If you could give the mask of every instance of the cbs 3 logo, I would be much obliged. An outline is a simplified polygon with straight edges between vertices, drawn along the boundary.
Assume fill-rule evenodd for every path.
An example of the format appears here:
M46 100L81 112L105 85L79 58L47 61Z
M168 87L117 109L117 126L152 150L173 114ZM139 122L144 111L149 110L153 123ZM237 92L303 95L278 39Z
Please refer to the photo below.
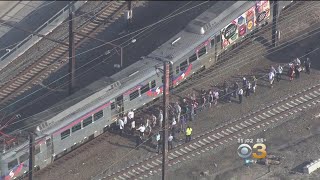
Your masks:
M251 149L250 145L246 144L242 144L238 147L237 151L239 156L242 158L248 158L252 155L253 158L258 159L262 159L266 157L267 155L266 149L266 145L264 144L259 144L261 143L257 144L255 144ZM252 151L254 150L255 152Z

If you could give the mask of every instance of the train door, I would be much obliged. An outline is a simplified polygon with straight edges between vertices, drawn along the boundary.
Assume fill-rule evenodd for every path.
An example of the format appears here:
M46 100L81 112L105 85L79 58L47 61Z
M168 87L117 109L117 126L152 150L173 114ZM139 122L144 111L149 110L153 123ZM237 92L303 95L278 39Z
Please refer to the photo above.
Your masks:
M46 157L49 159L50 159L51 163L53 160L52 156L53 152L53 149L52 138L50 137L46 139L46 143L47 153Z
M118 96L115 100L116 104L116 108L118 112L118 113L120 116L123 115L124 111L124 106L123 95Z
M119 96L115 99L116 100L111 101L111 118L113 121L117 119L118 117L124 113L124 106L123 95Z
M114 121L116 120L118 116L117 117L118 114L116 106L116 103L113 99L111 102L111 120Z
M210 51L212 55L210 55L210 61L212 61L212 63L215 63L217 55L217 53L215 43L215 36L212 36L210 39Z
M221 37L220 32L219 34L215 36L215 42L214 40L215 46L215 55L217 56L215 56L217 63L219 60L220 54L221 54L223 49L222 48Z

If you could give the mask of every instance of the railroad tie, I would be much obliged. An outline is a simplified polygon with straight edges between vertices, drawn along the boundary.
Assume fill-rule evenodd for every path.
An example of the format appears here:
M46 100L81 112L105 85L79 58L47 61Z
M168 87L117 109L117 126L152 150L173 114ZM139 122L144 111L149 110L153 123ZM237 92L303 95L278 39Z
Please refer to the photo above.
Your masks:
M269 115L264 112L263 115L267 117L268 118L271 116Z
M294 106L288 103L286 103L286 105L292 108L293 106L294 108Z
M298 104L300 104L304 103L298 99L296 99L294 100L300 103Z
M204 139L202 140L206 143L210 143L211 142L206 139ZM209 137L208 136L208 138L209 138Z
M222 134L228 135L230 134L224 131L221 132L224 133Z
M306 98L310 100L314 98L309 97L311 96L305 95L304 95Z
M198 149L196 147L191 144L188 146L191 147L193 149ZM194 144L195 144L195 143L194 142Z
M289 102L293 104L296 106L298 105L296 102L292 101Z
M304 102L309 101L303 97L300 97L300 99L304 101Z
M313 93L316 93L314 94L320 95L320 92L317 91L313 91Z
M186 151L182 148L179 150L182 151L184 153L189 153L187 152L192 150L186 147L184 148L188 151Z

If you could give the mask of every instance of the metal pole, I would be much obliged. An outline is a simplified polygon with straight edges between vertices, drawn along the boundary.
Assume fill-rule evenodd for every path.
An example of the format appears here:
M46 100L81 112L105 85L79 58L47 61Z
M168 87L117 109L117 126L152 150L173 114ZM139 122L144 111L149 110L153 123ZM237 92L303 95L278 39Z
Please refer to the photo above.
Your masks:
M74 39L74 35L73 28L74 30L73 17L74 13L72 9L72 7L70 7L69 12L69 69L68 74L69 72L69 95L73 93L75 85L75 50Z
M163 97L163 111L164 115L162 127L163 131L163 147L162 154L163 152L162 169L162 180L168 180L167 175L168 157L167 155L168 151L168 115L167 108L169 104L169 84L170 78L169 80L170 70L170 66L169 62L164 62L164 78Z
M120 54L121 58L120 56L121 60L120 58L120 65L122 69L123 67L123 47L120 47Z
M272 29L272 47L276 47L277 39L278 38L277 33L277 24L278 8L278 4L277 0L274 0L273 3L273 14Z
M35 159L35 154L34 149L35 151L34 145L34 141L35 141L33 133L30 132L29 135L29 180L33 180L34 165Z

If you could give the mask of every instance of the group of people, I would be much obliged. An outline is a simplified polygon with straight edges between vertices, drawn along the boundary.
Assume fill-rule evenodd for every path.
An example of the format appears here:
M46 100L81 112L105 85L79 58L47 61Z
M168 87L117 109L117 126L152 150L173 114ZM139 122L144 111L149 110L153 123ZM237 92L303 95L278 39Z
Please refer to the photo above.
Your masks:
M254 75L249 78L245 77L242 78L242 84L235 82L230 86L228 82L224 80L223 86L223 90L214 87L206 91L202 88L197 97L195 90L187 96L189 98L183 98L181 102L175 102L174 104L170 104L168 108L168 121L169 127L168 146L170 150L174 147L173 143L176 139L176 133L185 133L185 142L191 142L192 128L186 125L188 121L194 121L197 111L201 111L206 107L210 108L217 105L219 99L223 99L227 102L231 102L231 97L237 98L238 95L239 103L241 104L243 100L243 95L247 97L256 92L257 82L258 80ZM163 112L160 108L155 112L144 114L144 119L139 118L135 118L133 110L130 110L127 115L123 115L118 121L119 131L120 129L120 135L122 135L127 125L125 124L131 124L127 128L132 136L136 134L136 145L137 149L144 140L153 142L154 146L160 154L162 141L163 120L164 116ZM310 74L311 63L309 58L307 58L302 66L300 59L296 58L289 66L288 75L291 81L294 77L299 78L301 71L305 70L307 74ZM268 76L271 89L275 78L278 82L281 80L284 69L280 64L275 67L271 66ZM136 121L140 122L140 126L136 126ZM156 133L152 132L157 129Z

